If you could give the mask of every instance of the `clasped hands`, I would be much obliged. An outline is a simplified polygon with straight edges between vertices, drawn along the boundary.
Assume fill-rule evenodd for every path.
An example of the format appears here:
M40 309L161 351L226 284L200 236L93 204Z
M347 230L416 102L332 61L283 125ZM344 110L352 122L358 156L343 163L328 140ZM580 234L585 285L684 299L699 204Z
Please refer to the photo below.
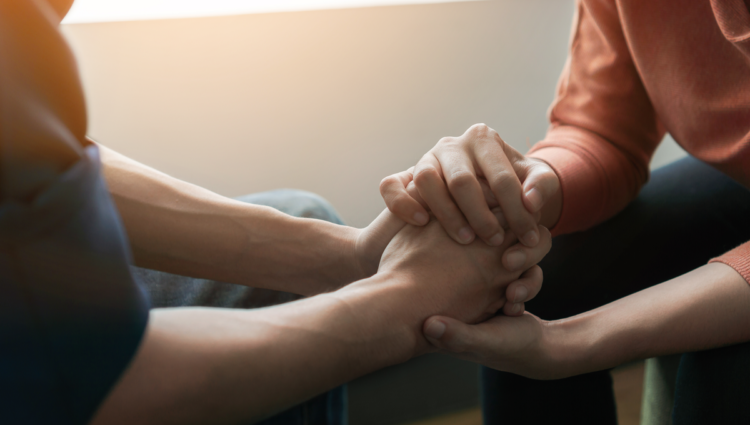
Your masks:
M378 257L377 273L409 277L407 284L414 287L411 313L421 316L420 338L425 341L425 351L438 349L494 368L542 378L548 376L539 366L539 356L550 356L549 347L545 347L544 322L524 310L524 303L536 296L542 285L542 270L536 265L551 248L551 235L543 224L554 225L560 213L560 184L557 176L546 162L524 156L505 143L494 130L480 124L472 127L460 137L443 139L412 168L384 179L379 189L389 209L359 234L357 246L364 268L372 270ZM501 308L505 315L496 315Z

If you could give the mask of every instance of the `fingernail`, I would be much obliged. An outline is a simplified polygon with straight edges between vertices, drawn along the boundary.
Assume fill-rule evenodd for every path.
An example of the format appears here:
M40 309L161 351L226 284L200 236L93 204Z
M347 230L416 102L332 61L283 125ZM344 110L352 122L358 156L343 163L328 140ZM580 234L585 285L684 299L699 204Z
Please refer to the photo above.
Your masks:
M525 302L528 295L528 289L523 286L519 286L521 287L516 288L514 299L515 304L516 303Z
M524 265L526 261L526 255L522 250L517 250L506 254L506 264L510 271L515 271L521 269Z
M542 206L542 197L540 192L537 189L533 188L525 193L525 196L532 208L532 214L540 210Z
M489 244L493 246L500 246L502 243L504 239L504 235L500 233L497 233L489 239Z
M519 312L521 308L521 303L514 303L512 307L510 309L510 314L515 314Z
M438 320L435 320L428 325L425 330L425 335L431 338L436 339L440 339L444 334L446 329L446 325L442 322Z
M524 235L522 239L523 239L524 246L525 245L529 247L533 247L537 245L539 241L539 239L538 232L535 230L531 230Z
M413 218L416 223L420 225L426 224L428 220L428 217L424 214L420 212L418 212L414 214Z
M474 234L474 233L470 228L467 227L461 228L458 233L458 237L461 242L465 243L469 243L473 240Z

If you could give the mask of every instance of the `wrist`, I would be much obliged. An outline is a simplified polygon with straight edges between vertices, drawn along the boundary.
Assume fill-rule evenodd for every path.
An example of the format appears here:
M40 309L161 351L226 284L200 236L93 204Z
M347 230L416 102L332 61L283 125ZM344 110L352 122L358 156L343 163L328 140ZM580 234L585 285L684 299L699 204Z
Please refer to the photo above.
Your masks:
M388 338L378 345L394 355L395 363L403 362L413 357L426 353L430 348L430 343L424 338L422 331L423 321L433 313L427 311L419 300L424 297L411 283L411 277L404 273L384 272L378 272L377 274L349 285L333 294L348 304L358 307L351 309L360 321L364 320L370 329L363 332L369 332L373 335L388 335Z
M643 343L637 333L631 332L626 328L622 328L613 323L609 313L611 305L607 305L569 318L548 322L553 349L551 351L564 376L570 376L607 369L637 359L644 358Z
M601 366L601 359L597 352L597 348L601 342L601 332L597 329L595 316L590 312L568 318L544 323L543 330L544 351L555 371L556 378L563 378L607 368Z
M356 252L356 243L360 230L348 226L335 224L323 221L298 218L293 218L302 224L301 233L312 227L308 240L303 244L309 247L315 259L313 270L309 270L310 275L316 283L312 285L310 295L336 291L353 282L363 279L365 276L359 264Z
M377 270L369 271L363 261L360 251L360 241L363 230L347 226L339 226L339 233L337 236L338 245L336 258L340 258L338 269L341 273L340 279L341 287L371 277Z

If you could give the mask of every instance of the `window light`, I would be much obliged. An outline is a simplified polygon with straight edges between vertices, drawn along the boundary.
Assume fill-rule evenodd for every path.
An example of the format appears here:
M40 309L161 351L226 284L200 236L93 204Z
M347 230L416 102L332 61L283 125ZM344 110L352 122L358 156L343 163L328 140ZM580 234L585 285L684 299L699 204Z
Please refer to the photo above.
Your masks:
M324 9L335 9L392 5L440 3L463 1L481 1L479 0L76 0L72 8L62 23L76 23L143 20L245 14Z

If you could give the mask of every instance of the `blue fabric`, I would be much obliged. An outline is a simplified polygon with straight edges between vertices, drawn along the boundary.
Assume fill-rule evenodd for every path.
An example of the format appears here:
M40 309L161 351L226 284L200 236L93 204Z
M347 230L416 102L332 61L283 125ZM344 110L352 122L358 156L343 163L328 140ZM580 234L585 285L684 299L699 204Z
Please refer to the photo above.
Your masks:
M94 145L81 150L80 158L58 175L47 174L43 182L36 185L35 193L25 199L7 196L9 180L5 181L5 195L0 204L0 421L9 424L86 424L130 361L142 337L148 318L148 303L144 294L134 282L129 267L131 261L127 240L118 214L111 200L101 175L98 151ZM34 170L33 158L26 161L5 156L4 164L11 163L17 174Z

